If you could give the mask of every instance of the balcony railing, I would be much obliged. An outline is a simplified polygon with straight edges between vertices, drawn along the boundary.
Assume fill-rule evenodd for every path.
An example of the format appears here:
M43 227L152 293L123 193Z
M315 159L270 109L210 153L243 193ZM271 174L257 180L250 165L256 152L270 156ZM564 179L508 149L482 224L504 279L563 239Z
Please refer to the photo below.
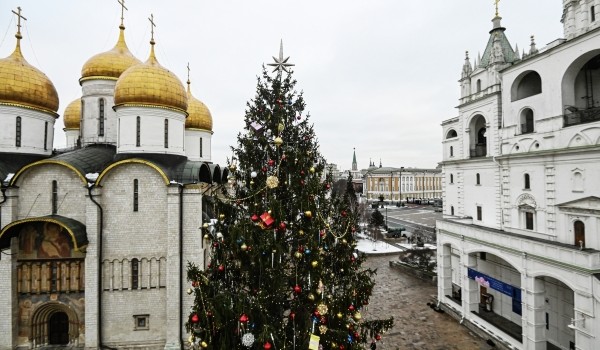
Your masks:
M593 122L600 121L600 108L591 108L583 110L575 110L570 113L563 116L563 127L567 127L575 125Z
M533 125L524 123L526 124L521 124L521 134L525 134L532 133L534 132L533 127Z
M478 157L483 157L487 156L487 148L485 144L478 144L476 145L470 149L470 156L471 158Z

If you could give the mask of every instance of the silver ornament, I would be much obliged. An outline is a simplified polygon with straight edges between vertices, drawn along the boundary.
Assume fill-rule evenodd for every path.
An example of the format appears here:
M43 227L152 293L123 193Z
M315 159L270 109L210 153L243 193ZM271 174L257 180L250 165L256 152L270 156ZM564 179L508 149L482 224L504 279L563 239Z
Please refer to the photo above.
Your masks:
M255 340L255 338L253 334L251 333L247 333L243 335L242 340L242 344L247 347L251 347L253 344Z

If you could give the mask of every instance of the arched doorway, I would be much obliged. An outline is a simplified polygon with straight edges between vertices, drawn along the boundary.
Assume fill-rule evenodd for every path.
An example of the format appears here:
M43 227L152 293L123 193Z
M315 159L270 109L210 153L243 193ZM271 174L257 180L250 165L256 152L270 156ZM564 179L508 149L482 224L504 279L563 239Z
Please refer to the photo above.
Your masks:
M487 156L487 137L486 122L485 118L481 115L476 115L471 121L469 126L470 148L470 157L483 157Z
M51 345L65 345L69 343L69 320L67 314L63 312L57 312L48 317L48 343Z
M573 225L574 227L574 231L575 245L580 247L581 248L585 248L585 226L583 222L578 220L576 220Z

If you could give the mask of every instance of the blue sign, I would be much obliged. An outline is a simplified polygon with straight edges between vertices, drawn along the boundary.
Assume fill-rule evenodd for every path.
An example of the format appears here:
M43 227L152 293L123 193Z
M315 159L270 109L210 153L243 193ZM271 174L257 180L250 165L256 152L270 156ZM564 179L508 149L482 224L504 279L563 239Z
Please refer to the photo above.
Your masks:
M472 279L476 281L480 284L490 288L498 291L512 298L517 297L520 302L521 292L520 288L515 287L511 285L496 279L468 267L468 278ZM518 296L516 295L515 290L518 290Z

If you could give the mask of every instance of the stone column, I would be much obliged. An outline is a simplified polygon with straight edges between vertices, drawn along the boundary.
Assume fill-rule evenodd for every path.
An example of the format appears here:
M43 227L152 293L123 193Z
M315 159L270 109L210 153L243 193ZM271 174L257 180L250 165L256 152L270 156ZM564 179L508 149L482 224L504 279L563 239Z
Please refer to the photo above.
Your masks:
M452 291L452 274L451 267L452 269L451 254L451 246L446 244L441 246L438 245L438 263L438 300L445 300L445 295L451 295Z
M179 185L172 185L168 187L167 200L167 221L167 249L167 277L166 306L166 318L165 322L166 338L165 349L180 349L179 326L181 314L180 311L180 298L181 288L179 258L179 214L180 210L179 205Z
M545 315L545 285L543 280L523 274L521 276L521 285L523 286L522 303L523 320L522 324L523 328L523 341L524 349L531 350L545 350L547 345L545 331L546 324Z
M0 303L0 328L2 331L0 338L0 350L6 350L15 349L17 345L17 339L18 331L17 327L18 323L19 310L17 302L17 265L18 243L18 238L11 238L10 249L5 250L0 255L0 300L3 300Z
M98 275L101 271L98 265L98 244L99 246L100 213L99 209L91 200L87 194L86 202L84 204L86 208L86 227L87 237L89 242L86 250L85 261L85 288L85 349L98 349L100 341L98 337L99 316L98 293ZM100 198L101 190L95 187L92 191L92 195L95 200L101 202Z
M463 315L470 315L472 311L479 312L479 285L473 280L468 278L468 268L475 268L477 260L475 256L472 256L468 254L462 253L461 260L465 262L465 263L461 265L462 291L462 301Z
M1 205L0 218L0 227L3 227L12 222L17 220L18 204L18 188L12 187L6 189L5 195L6 197L6 202Z

